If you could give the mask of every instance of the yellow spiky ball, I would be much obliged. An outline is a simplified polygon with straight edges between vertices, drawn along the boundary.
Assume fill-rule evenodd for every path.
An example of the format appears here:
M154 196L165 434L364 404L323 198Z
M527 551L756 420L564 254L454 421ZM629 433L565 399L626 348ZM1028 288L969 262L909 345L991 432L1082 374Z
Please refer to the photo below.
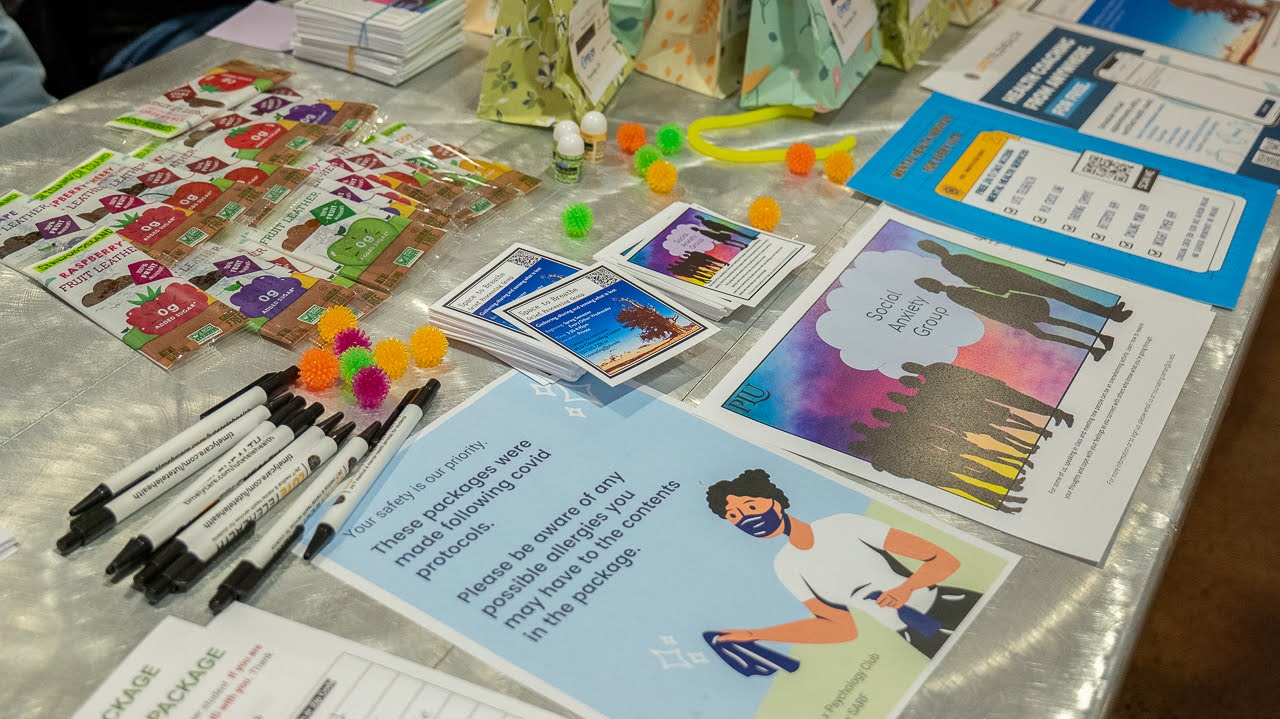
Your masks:
M854 175L855 163L851 154L843 152L834 152L825 159L823 166L824 174L829 181L843 186Z
M409 349L406 344L398 338L388 337L377 342L372 349L378 365L385 371L390 379L395 380L403 376L408 366L410 359Z
M678 178L678 171L673 164L665 160L659 160L652 163L646 172L646 180L651 190L660 194L669 193L676 185Z
M432 325L425 325L412 332L409 345L412 356L417 365L421 367L434 367L442 362L448 349L448 340L440 329Z
M766 196L762 196L755 199L748 208L748 221L754 228L769 232L775 229L781 217L781 209L779 203L773 198Z
M339 366L338 357L328 350L321 348L312 348L303 353L298 362L299 378L306 389L315 392L323 391L333 386L339 375Z
M335 305L325 310L319 319L317 325L321 342L326 345L332 342L336 334L344 329L357 327L357 317L353 311L343 305Z

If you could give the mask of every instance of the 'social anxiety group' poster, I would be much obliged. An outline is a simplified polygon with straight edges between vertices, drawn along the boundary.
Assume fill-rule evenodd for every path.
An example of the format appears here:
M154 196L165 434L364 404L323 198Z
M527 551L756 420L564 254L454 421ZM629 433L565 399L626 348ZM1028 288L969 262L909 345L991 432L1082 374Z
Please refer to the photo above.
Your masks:
M892 717L977 617L1017 560L1010 554L843 482L817 468L754 445L639 387L609 388L598 382L542 386L513 373L482 391L411 440L358 509L321 566L584 716L725 718Z
M700 412L750 438L775 445L920 498L1028 540L1095 562L1102 559L1213 316L1204 306L1081 269L1065 267L882 207L810 287L700 405Z

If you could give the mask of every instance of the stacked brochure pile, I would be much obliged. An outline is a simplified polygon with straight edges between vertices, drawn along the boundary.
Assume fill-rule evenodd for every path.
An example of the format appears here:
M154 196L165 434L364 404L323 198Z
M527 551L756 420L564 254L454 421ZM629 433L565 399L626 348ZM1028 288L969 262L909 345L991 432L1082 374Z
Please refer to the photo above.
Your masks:
M461 21L465 5L464 0L299 0L296 5L297 29L293 44L294 54L299 57L394 85L400 84L458 49L462 41Z
M599 264L586 268L528 246L515 244L432 307L432 320L451 337L478 346L534 378L574 381L585 372L614 387L696 345L717 329L683 307Z
M676 202L594 255L596 260L629 277L671 294L697 312L713 320L720 320L742 306L754 307L780 284L790 273L813 255L813 246L743 225L698 205Z

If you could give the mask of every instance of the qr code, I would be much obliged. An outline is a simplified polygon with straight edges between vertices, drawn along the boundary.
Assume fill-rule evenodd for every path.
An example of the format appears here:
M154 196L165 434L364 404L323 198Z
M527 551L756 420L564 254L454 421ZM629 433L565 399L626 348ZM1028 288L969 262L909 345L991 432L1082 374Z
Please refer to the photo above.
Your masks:
M1085 153L1075 168L1076 173L1092 177L1123 186L1132 186L1142 166L1137 164L1094 153Z
M518 266L526 268L533 268L539 259L538 255L522 249L514 251L507 261Z
M594 283L603 288L611 285L622 280L617 274L606 268L602 267L594 270L584 276L584 278Z

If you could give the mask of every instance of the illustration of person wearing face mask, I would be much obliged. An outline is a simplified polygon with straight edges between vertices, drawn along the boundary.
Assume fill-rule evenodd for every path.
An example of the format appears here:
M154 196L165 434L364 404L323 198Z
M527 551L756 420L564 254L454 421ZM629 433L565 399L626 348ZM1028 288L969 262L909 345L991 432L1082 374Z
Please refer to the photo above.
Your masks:
M954 574L961 564L954 555L925 539L862 515L838 514L807 522L787 514L789 500L762 469L751 469L732 479L711 484L706 494L710 510L745 533L762 541L782 537L786 542L774 558L774 571L780 582L809 610L811 617L758 629L721 630L713 640L717 643L743 643L757 641L808 644L826 644L853 641L860 635L851 610L856 609L891 629L928 658L934 656L983 595L978 592L939 584ZM921 562L912 572L897 557Z

